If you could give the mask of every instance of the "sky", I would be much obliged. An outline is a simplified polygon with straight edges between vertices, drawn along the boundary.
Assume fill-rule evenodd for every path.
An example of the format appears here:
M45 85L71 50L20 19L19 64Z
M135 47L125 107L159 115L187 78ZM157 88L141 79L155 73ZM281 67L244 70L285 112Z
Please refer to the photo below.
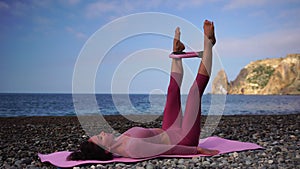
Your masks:
M283 57L291 53L300 53L300 0L227 0L187 0L183 1L161 0L141 0L107 1L59 0L13 0L0 0L0 7L0 93L71 93L76 63L81 52L91 37L100 29L119 18L130 15L147 12L154 12L168 14L178 17L196 26L201 30L203 21L207 19L214 21L217 43L214 48L230 81L234 80L241 69L252 61L262 59ZM115 45L115 47L109 50L108 55L99 66L94 80L95 92L102 93L110 93L111 79L116 68L122 61L117 56L124 55L123 59L136 51L152 48L160 48L171 51L172 39L168 37L146 34L129 38ZM157 88L164 90L169 78L158 71L138 73L131 81L130 87L132 92L140 93L155 92ZM97 42L101 45L114 38L116 32L111 32ZM188 59L185 63L192 69L196 69L199 62ZM182 29L182 38L190 36L189 32ZM140 63L131 62L131 68ZM153 27L160 27L163 25L153 25ZM120 27L119 32L124 31Z

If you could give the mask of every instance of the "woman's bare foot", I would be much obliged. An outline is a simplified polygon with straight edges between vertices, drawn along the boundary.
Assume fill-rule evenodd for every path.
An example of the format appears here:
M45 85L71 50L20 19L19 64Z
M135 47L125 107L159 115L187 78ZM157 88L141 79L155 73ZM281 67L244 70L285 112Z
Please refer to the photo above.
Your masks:
M180 29L178 26L175 31L175 34L173 42L173 52L182 52L185 48L184 44L181 42L180 41Z
M218 150L214 150L198 147L197 148L198 154L211 155L211 156L219 154L219 151Z
M214 32L214 23L210 21L206 20L205 19L203 27L204 31L204 33L209 40L210 40L212 44L213 46L216 42L216 40Z

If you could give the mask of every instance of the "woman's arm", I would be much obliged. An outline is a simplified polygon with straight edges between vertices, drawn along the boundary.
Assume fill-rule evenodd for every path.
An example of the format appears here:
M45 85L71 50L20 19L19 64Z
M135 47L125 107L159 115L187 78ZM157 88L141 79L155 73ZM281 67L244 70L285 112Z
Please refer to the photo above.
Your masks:
M212 155L216 155L220 152L217 150L213 150L199 147L187 146L177 145L175 146L167 152L166 153L174 154L189 155L195 154ZM196 153L195 151L196 148Z
M125 151L128 156L132 158L142 158L151 157L164 154L165 155L189 155L198 154L198 152L197 147L193 146L173 145L161 144L157 144L145 141L142 139L131 139L128 143L126 147Z
M217 150L213 150L200 147L192 146L175 145L159 144L151 143L139 138L131 138L126 147L124 150L127 156L133 158L142 158L151 157L159 155L191 155L198 154L211 155L215 155L219 153L219 151Z

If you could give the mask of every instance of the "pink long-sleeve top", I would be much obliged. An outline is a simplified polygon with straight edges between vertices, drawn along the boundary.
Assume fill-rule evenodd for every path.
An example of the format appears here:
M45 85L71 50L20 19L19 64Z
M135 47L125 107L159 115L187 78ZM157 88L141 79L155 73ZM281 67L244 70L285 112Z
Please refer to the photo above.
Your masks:
M143 158L150 157L158 155L186 155L197 154L197 147L193 146L188 146L172 144L173 140L179 137L176 133L176 129L171 130L165 133L162 129L155 128L149 129L150 128L133 127L127 131L117 138L115 142L110 146L110 151L124 157L137 158Z

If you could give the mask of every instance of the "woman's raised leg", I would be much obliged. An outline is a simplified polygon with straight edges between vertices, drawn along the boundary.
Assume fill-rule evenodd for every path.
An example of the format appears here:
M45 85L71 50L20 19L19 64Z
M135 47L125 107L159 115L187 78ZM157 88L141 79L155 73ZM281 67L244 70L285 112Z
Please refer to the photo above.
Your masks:
M199 67L198 73L206 76L210 76L211 75L212 59L212 48L216 42L216 40L214 30L214 23L207 20L205 20L204 23L203 27L205 36L204 37L204 46L203 57Z
M186 107L182 123L183 141L182 139L181 144L185 145L196 146L198 145L199 138L201 129L200 130L201 118L201 98L206 87L208 83L211 71L212 61L212 48L216 41L215 39L213 22L205 20L203 28L204 28L204 35L205 33L204 42L204 48L203 57L199 67L197 76L195 80L190 89L186 103Z
M173 41L173 52L182 52L185 48L185 47L180 40L180 33L181 35L180 29L178 26L175 31L175 33ZM175 72L180 74L183 75L183 72L182 59L178 58L179 59L172 59L171 72Z
M171 71L169 87L168 88L167 99L164 111L162 129L165 130L172 126L175 127L181 127L182 113L181 107L180 92L181 82L182 84L183 71L182 60L173 58L172 60ZM175 31L175 34L173 42L173 52L179 52L184 51L185 47L180 41L180 29L177 27Z

